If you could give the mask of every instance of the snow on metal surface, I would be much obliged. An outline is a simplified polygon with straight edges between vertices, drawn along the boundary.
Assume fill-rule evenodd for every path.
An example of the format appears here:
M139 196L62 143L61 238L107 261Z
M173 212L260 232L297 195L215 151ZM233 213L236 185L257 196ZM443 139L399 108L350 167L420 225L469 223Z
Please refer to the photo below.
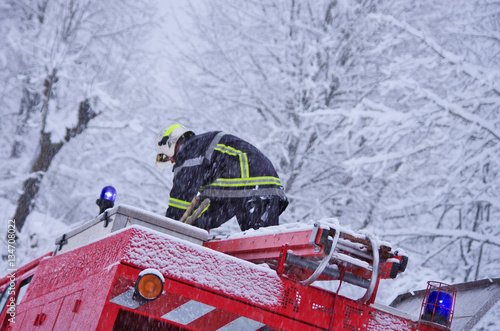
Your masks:
M177 239L168 235L148 230L144 232L139 226L132 226L134 234L131 238L129 249L123 262L147 268L157 268L164 276L180 279L236 297L261 305L268 307L279 305L282 297L283 287L282 282L274 270L261 267L246 261L223 254L201 246Z
M252 229L242 232L238 232L230 234L216 236L215 239L238 239L248 237L268 235L278 235L290 232L294 232L304 230L310 230L315 222L311 222L307 223L292 223L275 226L264 227L257 229Z
M252 229L242 232L226 235L218 235L213 239L238 239L247 237L269 235L280 235L285 233L306 230L311 230L314 224L318 224L321 229L338 229L343 233L358 239L367 240L368 233L360 232L356 232L344 226L341 226L337 218L325 218L317 221L310 221L306 223L291 223L275 226L265 227L257 229ZM378 239L379 245L384 246L391 247L390 243ZM349 243L349 245L357 247L361 250L364 246L361 244ZM373 237L375 235L369 234Z
M412 331L411 323L407 321L387 314L374 312L372 316L368 323L367 327L367 331Z
M139 277L149 274L152 274L157 276L163 282L165 282L165 280L163 276L157 269L151 268L147 268L139 273Z
M43 260L40 264L37 270L37 277L34 277L29 289L38 289L32 292L28 291L27 295L39 295L44 294L73 283L79 279L83 279L102 272L110 272L120 259L127 246L126 235L122 233L114 233L116 239L111 242L103 240L94 242L79 249L77 249Z

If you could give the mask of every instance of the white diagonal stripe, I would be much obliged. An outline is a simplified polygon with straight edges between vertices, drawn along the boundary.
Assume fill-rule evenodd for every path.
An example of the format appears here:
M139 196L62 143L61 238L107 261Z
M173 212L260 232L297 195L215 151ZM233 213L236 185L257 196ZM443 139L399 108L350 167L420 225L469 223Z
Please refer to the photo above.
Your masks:
M221 328L220 328L216 331L231 331L235 330L242 331L254 331L259 329L266 325L265 324L245 317L240 317Z
M215 307L191 300L166 314L162 316L162 318L184 325L186 325L215 309Z
M134 289L135 288L130 289L109 301L119 305L133 309L137 308L143 304L143 302L140 302L133 299Z

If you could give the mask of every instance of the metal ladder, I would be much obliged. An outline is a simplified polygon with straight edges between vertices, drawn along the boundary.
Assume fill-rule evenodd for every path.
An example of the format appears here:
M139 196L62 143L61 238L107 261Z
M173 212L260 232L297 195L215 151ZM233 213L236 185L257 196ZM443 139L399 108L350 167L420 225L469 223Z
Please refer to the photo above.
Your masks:
M367 289L362 299L366 303L373 303L378 284L380 279L394 278L405 270L408 260L406 252L393 250L389 243L380 240L374 236L356 233L349 229L343 228L337 222L320 221L312 224L285 225L248 231L224 237L216 237L204 243L206 247L258 264L265 263L281 275L307 286L318 280L340 280Z

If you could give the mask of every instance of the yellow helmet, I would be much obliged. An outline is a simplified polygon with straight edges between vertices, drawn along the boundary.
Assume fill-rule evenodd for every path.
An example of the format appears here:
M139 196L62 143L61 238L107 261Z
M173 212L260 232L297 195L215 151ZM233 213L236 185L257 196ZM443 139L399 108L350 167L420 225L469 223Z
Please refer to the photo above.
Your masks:
M157 137L155 146L157 151L156 164L158 168L163 169L169 166L170 159L169 158L175 156L175 150L178 140L182 137L187 133L194 135L194 132L185 128L185 127L179 124L175 124L166 127L161 130Z

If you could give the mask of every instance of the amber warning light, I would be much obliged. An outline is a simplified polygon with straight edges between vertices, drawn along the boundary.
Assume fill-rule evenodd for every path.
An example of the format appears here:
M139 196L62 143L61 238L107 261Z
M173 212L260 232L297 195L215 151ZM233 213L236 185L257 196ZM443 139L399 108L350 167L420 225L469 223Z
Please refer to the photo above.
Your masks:
M144 269L139 275L135 285L134 299L144 301L151 301L156 299L162 294L163 290L163 286L165 281L163 276L158 270L154 269Z

